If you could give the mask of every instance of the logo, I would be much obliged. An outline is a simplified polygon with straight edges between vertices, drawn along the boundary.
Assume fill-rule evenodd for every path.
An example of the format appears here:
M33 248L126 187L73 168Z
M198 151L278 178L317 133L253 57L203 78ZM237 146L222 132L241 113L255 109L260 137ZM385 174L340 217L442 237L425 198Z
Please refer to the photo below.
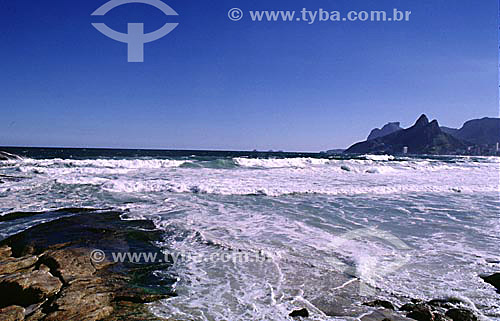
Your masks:
M128 62L144 62L144 44L155 41L165 36L175 29L178 25L178 23L167 23L159 29L150 33L144 33L144 23L128 23L128 29L127 33L121 33L108 27L105 23L92 23L92 26L96 28L99 32L112 39L120 42L127 43L128 47ZM177 12L160 0L111 0L100 7L92 13L92 16L104 16L111 10L119 6L126 4L135 3L148 4L162 11L166 16L178 16Z
M228 16L230 20L234 21L238 21L242 19L243 17L243 12L241 9L237 8L233 8L228 11Z

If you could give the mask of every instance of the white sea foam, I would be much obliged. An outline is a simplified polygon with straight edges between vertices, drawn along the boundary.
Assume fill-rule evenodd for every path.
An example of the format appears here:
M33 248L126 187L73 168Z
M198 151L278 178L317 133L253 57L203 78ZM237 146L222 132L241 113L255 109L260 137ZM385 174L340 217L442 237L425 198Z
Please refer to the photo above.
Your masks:
M390 155L364 155L363 157L370 160L381 161L385 161L394 160L395 158L394 156Z
M225 252L258 253L270 259L264 264L234 264L181 262L170 271L162 272L178 277L177 297L153 305L154 312L181 320L289 320L288 314L293 308L308 307L312 320L333 320L320 311L319 299L347 290L354 282L338 278L338 260L352 267L372 285L382 289L382 295L393 301L405 295L430 299L438 292L442 295L461 295L470 299L481 311L500 316L500 312L491 307L500 306L493 289L481 281L477 275L488 270L488 259L497 257L498 235L498 158L463 157L443 160L433 159L397 158L365 155L356 159L302 158L268 159L239 158L208 161L168 159L33 160L27 159L0 163L0 173L20 179L5 180L0 185L0 213L61 207L126 208L125 219L152 218L159 229L165 230L164 250L206 255ZM390 262L404 254L385 243L362 238L336 246L336 240L347 232L367 227L388 231L409 245L410 263L391 274L368 274L375 267L383 272Z
M353 195L371 194L378 195L401 193L470 193L493 192L497 191L498 165L491 158L482 163L468 159L463 162L444 162L436 160L396 160L384 156L381 160L370 160L356 159L346 160L303 158L267 159L236 158L232 161L240 167L224 168L217 168L194 166L182 167L187 164L198 164L194 161L155 159L119 160L106 159L94 160L34 160L26 159L13 165L15 169L39 183L52 181L63 184L97 185L107 192L122 193L202 193L226 195L263 195L274 196L298 194ZM13 183L11 188L17 188L18 184Z
M306 158L295 158L273 159L267 159L245 158L234 158L234 162L240 166L246 167L269 168L278 168L289 167L304 168L313 166L318 165L322 165L329 164L331 161L328 159Z
M24 166L49 167L62 167L77 168L81 167L104 168L143 169L153 169L177 167L189 162L191 161L186 160L156 159L97 159L85 160L63 159L41 159L43 160L25 158L20 161L6 161L6 164L12 164Z

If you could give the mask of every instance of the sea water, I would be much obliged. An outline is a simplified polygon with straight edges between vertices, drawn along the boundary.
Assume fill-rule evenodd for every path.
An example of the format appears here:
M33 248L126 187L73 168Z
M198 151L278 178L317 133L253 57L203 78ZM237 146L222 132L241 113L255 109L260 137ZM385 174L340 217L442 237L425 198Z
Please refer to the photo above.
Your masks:
M288 314L295 308L307 307L311 314L310 320L355 320L357 311L343 317L329 316L334 301L346 296L354 305L372 297L388 299L398 305L412 298L428 299L457 296L488 319L500 319L500 297L492 287L481 280L480 275L500 270L499 157L396 157L384 155L367 155L352 157L317 154L145 151L16 149L24 158L0 162L0 215L21 211L48 211L61 208L79 208L114 209L123 211L123 219L151 219L164 233L164 241L157 245L165 252L199 257L201 260L179 260L167 271L156 272L176 279L176 297L151 304L151 309L158 315L180 320L290 320ZM29 221L0 223L0 239L47 220L34 218ZM265 259L249 262L213 260L227 253L240 253Z

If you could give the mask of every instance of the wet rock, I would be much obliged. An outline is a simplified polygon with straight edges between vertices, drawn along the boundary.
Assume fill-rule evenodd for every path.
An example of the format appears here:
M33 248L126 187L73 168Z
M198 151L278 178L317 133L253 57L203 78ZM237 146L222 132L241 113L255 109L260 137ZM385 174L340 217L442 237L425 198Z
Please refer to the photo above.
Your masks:
M149 303L158 301L169 297L162 294L150 293L145 292L140 289L119 288L114 294L114 301L120 301L134 303Z
M10 306L0 309L0 314L2 321L19 321L24 320L25 313L25 309L22 307L12 305L14 306Z
M93 278L85 279L81 278L73 281L69 286L64 288L53 304L58 310L48 314L44 319L48 321L67 320L75 320L85 316L85 320L100 320L110 315L113 311L111 301L113 297L113 289L105 284L101 278Z
M25 307L42 301L56 294L62 288L62 282L57 278L46 271L37 270L25 273L17 273L1 277L0 278L0 307L16 304Z
M421 321L477 321L478 319L474 312L460 306L464 303L458 299L450 298L448 299L435 299L425 303L422 301L413 301L421 303L409 303L402 306L400 310L407 312L407 317Z
M390 302L385 300L373 300L375 301L366 302L362 304L366 306L377 307L382 307L391 310L395 310L395 309L394 305Z
M406 316L409 318L420 321L434 321L434 315L431 309L428 305L420 303L416 304L406 304L401 307L402 312L403 311L407 311L407 312Z
M364 321L411 321L412 319L407 318L403 316L397 314L395 311L387 309L382 309L374 311L373 312L367 315L364 316L359 320Z
M38 309L25 317L24 321L40 321L45 319L46 314L43 313L41 309Z
M401 306L400 309L402 311L404 311L409 312L413 310L417 305L422 304L423 303L417 302L413 302L412 300L412 303L407 303Z
M40 264L39 268L37 269L43 271L50 272L50 268L47 266L43 264Z
M158 250L152 243L161 240L162 233L154 230L154 225L148 221L140 221L128 222L120 220L119 213L115 212L94 214L84 211L83 213L42 224L10 237L0 242L0 268L4 273L0 278L0 308L5 309L11 306L20 306L23 311L23 317L19 320L34 321L97 320L109 321L128 320L162 320L153 316L144 304L170 297L169 287L174 281L156 276L155 271L167 268L169 263L143 263L119 262L113 263L105 260L98 263L91 261L90 254L95 248L119 252L153 252ZM6 312L21 311L12 308ZM2 313L0 320L6 319Z
M446 312L446 316L453 320L454 321L477 321L478 317L471 311L466 309L460 308L454 308L452 309L451 309Z
M116 311L120 311L119 315L113 314L106 318L105 321L145 321L143 320L152 321L165 321L165 319L160 318L153 316L145 305L139 305L129 302L125 301L117 302L114 307Z
M452 321L452 319L448 317L447 317L444 315L443 314L434 312L434 321Z
M345 292L343 293L339 293L339 295L328 297L321 296L320 298L316 298L311 300L310 302L328 316L341 317L352 317L361 314L364 310L357 306L353 305L352 292Z
M496 273L488 276L481 276L482 279L486 282L494 286L497 290L497 292L500 292L500 273Z
M306 308L302 308L302 309L292 311L289 315L289 316L294 317L309 317L309 313L307 309Z
M446 299L436 299L430 300L427 304L433 307L438 307L446 309L450 309L453 308L462 303L463 302L458 299L450 298Z
M34 314L36 311L42 308L44 302L39 303L33 304L25 308L25 316L28 315Z
M48 251L42 256L40 260L44 265L57 272L58 274L65 283L68 283L72 280L92 276L96 271L90 259L90 255L91 251L87 249L65 249Z
M39 257L33 256L24 256L26 257L17 258L7 257L0 261L0 275L14 273L28 269L34 265L37 261Z
M0 260L6 259L12 255L12 252L10 247L6 245L0 247Z

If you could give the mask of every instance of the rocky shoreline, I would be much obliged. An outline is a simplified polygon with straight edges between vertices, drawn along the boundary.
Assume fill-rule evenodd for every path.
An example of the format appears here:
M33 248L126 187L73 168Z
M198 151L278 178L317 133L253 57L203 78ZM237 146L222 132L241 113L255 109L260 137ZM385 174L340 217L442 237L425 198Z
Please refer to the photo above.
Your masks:
M92 260L93 250L98 249L109 257L111 252L159 253L154 243L162 240L162 233L155 228L152 222L144 220L132 221L121 220L119 212L84 209L65 209L52 212L34 213L13 213L1 217L2 222L24 220L42 216L55 220L40 224L0 241L0 313L2 321L22 321L102 320L107 321L130 320L164 320L153 315L146 304L175 296L171 289L175 279L160 276L153 272L167 270L172 265L170 261L145 263L112 262L108 259ZM361 321L476 321L481 319L477 312L460 300L454 299L423 301L414 299L399 307L389 301L375 300L363 303ZM291 319L307 319L309 312L306 308L298 308L289 314ZM499 289L500 273L482 277L485 281ZM362 306L351 307L361 311ZM332 313L338 316L343 314Z
M143 264L117 263L106 260L97 263L91 259L92 250L97 249L129 252L136 251L145 252L158 251L152 243L160 240L161 235L149 221L122 221L118 212L93 213L89 210L82 213L38 225L8 238L0 242L0 313L2 321L19 320L39 321L78 320L163 320L152 315L145 303L152 302L174 295L168 290L173 281L157 277L153 272L168 267L168 262ZM19 213L14 213L9 218L24 217Z
M428 301L413 299L410 302L398 307L389 301L385 300L375 300L363 303L362 305L374 308L370 311L364 313L356 319L363 321L458 321L474 321L485 320L480 315L465 302L458 299L450 298L446 299L435 299ZM293 311L289 314L290 317L301 319L309 317L310 313L307 308L301 308ZM328 316L337 317L341 317L341 315L327 314Z

